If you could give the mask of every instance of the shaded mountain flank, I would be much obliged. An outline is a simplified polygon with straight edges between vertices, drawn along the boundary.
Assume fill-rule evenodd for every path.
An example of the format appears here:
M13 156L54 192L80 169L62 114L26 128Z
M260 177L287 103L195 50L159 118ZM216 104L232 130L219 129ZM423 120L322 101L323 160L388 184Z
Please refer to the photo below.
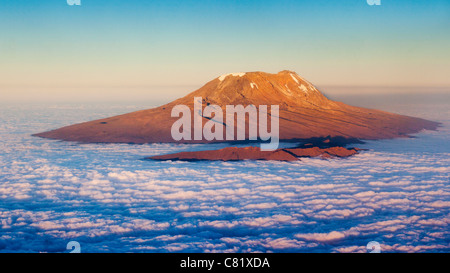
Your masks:
M228 161L251 160L264 160L287 161L297 161L304 157L317 157L325 159L339 157L348 157L352 155L357 154L360 149L356 148L333 147L327 148L311 147L313 148L296 148L278 149L274 151L263 151L258 147L229 147L218 150L197 151L189 152L183 152L149 157L145 159L159 160L162 161L166 160L189 161Z

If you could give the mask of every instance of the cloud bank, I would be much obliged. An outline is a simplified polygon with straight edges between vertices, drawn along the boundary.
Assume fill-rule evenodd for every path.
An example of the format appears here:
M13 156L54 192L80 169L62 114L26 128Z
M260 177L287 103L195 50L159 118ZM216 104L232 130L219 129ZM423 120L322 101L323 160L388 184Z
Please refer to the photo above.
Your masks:
M162 162L141 160L146 156L171 152L181 149L210 149L212 147L163 144L142 145L110 144L112 145L66 143L29 137L21 128L30 122L29 116L15 116L11 115L0 127L0 252L65 252L66 243L73 240L79 241L83 252L314 252L366 252L365 245L371 241L379 241L383 252L437 252L450 250L450 190L449 186L450 154L446 152L427 152L421 138L395 141L409 146L411 141L425 148L419 152L404 152L393 149L377 152L371 149L371 142L364 146L370 149L348 159L336 160L305 159L300 162ZM46 119L35 118L35 127L48 127ZM439 140L448 136L448 130L435 135Z

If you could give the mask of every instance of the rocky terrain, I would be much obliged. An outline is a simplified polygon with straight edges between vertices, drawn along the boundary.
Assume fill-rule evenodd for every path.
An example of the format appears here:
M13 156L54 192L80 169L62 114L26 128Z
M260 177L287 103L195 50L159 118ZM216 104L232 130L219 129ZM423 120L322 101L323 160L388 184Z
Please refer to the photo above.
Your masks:
M315 86L292 71L282 71L276 74L258 72L238 73L223 75L209 82L199 89L181 98L160 107L77 124L37 134L35 136L54 139L90 143L163 143L176 142L171 135L172 124L179 118L171 117L171 111L174 106L182 104L188 106L193 112L194 97L203 97L202 106L213 104L223 108L227 105L279 105L279 119L280 125L279 132L280 140L292 140L331 137L337 137L361 139L384 139L402 137L427 129L433 130L437 128L438 123L418 118L395 114L382 111L352 106L326 98ZM203 140L181 140L185 143L205 143L210 141ZM202 123L208 121L207 117L202 117Z
M216 150L185 152L148 157L147 159L160 160L198 161L202 160L213 161L217 160L224 161L253 160L265 160L288 161L298 161L302 157L317 157L324 158L347 157L358 153L359 149L355 148L334 147L326 148L321 148L317 147L307 148L278 149L274 151L263 151L258 147L245 147L241 148L235 147L229 147L222 149Z

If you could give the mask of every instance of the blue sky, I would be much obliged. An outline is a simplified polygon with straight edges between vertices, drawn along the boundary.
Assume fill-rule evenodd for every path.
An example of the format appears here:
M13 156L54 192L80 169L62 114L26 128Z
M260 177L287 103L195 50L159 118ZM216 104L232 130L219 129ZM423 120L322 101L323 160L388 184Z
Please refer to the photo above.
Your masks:
M82 6L68 6L65 0L31 1L3 0L0 5L0 74L0 87L31 86L36 87L141 86L200 85L224 73L247 71L277 72L286 69L293 70L317 85L428 86L449 86L450 49L450 1L382 1L382 6L368 6L365 0L321 1L266 0L252 1L171 1L97 1L82 0Z

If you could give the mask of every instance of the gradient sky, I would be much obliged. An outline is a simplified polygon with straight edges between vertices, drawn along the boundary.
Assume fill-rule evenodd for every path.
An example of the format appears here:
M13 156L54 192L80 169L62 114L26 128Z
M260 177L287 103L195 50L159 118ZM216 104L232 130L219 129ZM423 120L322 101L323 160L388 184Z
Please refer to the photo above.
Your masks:
M6 98L21 88L39 93L52 88L75 88L81 97L91 88L146 88L152 86L199 86L224 73L247 71L277 72L286 69L292 70L317 85L420 86L450 86L450 0L427 1L382 0L382 6L370 6L363 0L326 1L322 0L240 0L208 1L174 0L154 1L82 0L82 6L68 6L65 0L1 0L0 5L0 96ZM155 92L155 96L165 96L160 92Z

